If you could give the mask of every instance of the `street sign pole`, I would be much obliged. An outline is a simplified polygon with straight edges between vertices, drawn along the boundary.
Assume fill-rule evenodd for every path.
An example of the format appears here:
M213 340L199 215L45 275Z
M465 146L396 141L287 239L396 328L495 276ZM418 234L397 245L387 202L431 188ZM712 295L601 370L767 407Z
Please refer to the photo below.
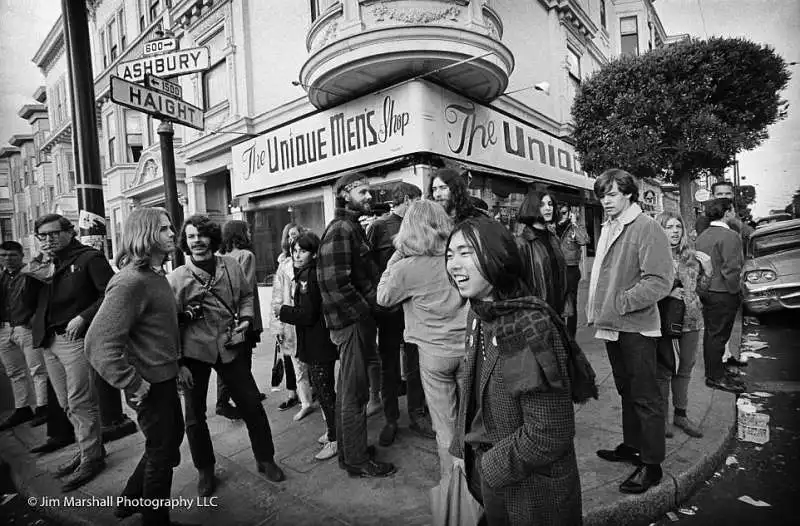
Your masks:
M99 156L99 146L96 127L94 82L90 56L89 32L85 3L68 0L62 0L62 7L69 81L71 86L73 141L74 154L77 160L76 185L79 213L79 227L82 243L94 245L106 254L106 233L102 177ZM104 440L113 440L136 432L136 424L122 412L121 393L93 371L98 397L101 422Z
M174 148L173 143L174 131L172 123L164 119L160 124L157 131L160 139L160 147L162 162L162 169L165 186L165 191L166 207L171 217L176 230L180 229L184 220L183 215L183 211L178 199L177 185L175 169ZM180 249L176 249L173 258L173 268L184 264L184 255Z

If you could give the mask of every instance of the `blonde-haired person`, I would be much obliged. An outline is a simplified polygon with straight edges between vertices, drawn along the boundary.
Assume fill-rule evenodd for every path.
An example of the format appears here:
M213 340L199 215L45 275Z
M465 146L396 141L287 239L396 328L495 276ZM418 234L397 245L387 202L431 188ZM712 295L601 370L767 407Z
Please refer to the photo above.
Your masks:
M380 280L377 292L378 304L387 308L402 303L405 317L405 341L418 345L421 379L437 440L442 478L452 470L453 459L448 450L453 437L459 401L458 384L464 370L464 341L466 330L467 303L450 283L445 266L446 242L454 224L442 206L431 200L414 202L407 211L394 241L396 250Z
M176 248L175 231L166 210L156 208L140 208L131 212L124 224L121 248L115 261L120 271L110 279L102 303L86 335L85 352L90 363L109 384L123 391L130 407L136 411L139 426L146 439L144 453L122 492L122 496L132 499L144 498L163 502L170 497L173 470L180 462L180 447L184 434L184 420L178 394L180 335L176 302L162 267ZM115 513L120 519L141 511L144 524L169 524L169 506L144 506L137 509L121 504Z
M699 438L703 436L699 426L687 417L689 385L692 371L700 345L703 326L702 306L697 290L707 289L712 275L711 260L708 255L692 249L682 216L674 212L664 212L657 217L659 223L666 233L671 247L675 277L675 282L670 296L684 301L685 309L681 338L660 337L658 343L659 367L658 381L664 402L666 416L669 402L670 386L672 392L674 411L673 424L690 436ZM665 433L669 439L673 436L673 430L667 424Z
M297 346L295 331L293 327L281 321L279 315L282 305L293 306L294 288L294 268L290 250L292 244L304 231L303 227L294 223L288 223L283 229L281 239L281 247L282 251L277 260L278 266L274 276L271 302L272 320L270 325L271 331L278 341L286 369L286 389L291 392L289 398L279 405L279 409L283 411L290 409L299 403L301 407L299 412L294 417L294 421L299 421L313 411L311 387L308 369L307 365L300 361L296 356Z

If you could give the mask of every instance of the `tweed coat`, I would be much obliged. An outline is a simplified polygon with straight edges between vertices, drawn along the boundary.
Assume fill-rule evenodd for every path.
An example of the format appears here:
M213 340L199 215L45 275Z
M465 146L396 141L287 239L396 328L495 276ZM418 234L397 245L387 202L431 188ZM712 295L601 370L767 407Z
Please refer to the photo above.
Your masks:
M496 302L472 302L467 324L465 370L461 400L468 401L476 388L480 389L480 399L486 435L493 445L481 457L481 476L489 486L502 491L510 525L572 525L582 523L581 491L574 446L575 423L567 365L568 353L555 325L556 313L539 298L528 297ZM450 450L455 457L464 458L468 403L460 403L454 437ZM477 355L483 351L478 348L478 332L482 328L486 355L477 387L474 380Z

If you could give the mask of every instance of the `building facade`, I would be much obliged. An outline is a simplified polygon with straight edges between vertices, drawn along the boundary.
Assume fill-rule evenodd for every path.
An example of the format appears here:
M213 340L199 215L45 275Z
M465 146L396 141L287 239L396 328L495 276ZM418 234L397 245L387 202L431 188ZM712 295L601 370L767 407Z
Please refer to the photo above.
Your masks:
M175 37L181 50L204 47L210 51L209 69L170 78L182 87L184 100L204 110L205 128L201 131L175 125L176 166L179 196L185 213L205 213L216 219L245 218L251 223L258 252L258 281L269 283L275 267L283 224L293 220L321 233L334 211L333 180L356 169L370 176L380 202L397 181L408 181L426 189L433 169L445 166L461 169L469 179L470 192L488 203L495 216L513 228L517 208L528 192L547 189L578 210L591 233L598 233L602 214L591 192L593 179L581 169L570 138L573 126L570 109L581 80L621 54L643 52L670 42L650 0L304 0L293 1L215 0L99 0L88 3L107 219L113 246L118 245L122 223L134 207L164 205L157 118L125 108L111 101L110 78L121 74L126 63L142 57L145 43L166 36ZM50 132L41 149L52 157L54 178L70 168L71 142L63 33L59 19L33 59L45 74Z

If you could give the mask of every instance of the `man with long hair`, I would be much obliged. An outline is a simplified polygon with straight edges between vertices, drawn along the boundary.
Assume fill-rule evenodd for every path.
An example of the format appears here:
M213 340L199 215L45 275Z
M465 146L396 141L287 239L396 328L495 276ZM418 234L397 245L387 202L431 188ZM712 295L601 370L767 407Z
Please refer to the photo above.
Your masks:
M207 216L193 215L186 220L181 230L179 246L188 256L185 264L175 269L167 277L178 305L182 344L181 375L185 404L186 432L194 464L198 472L198 495L204 497L211 496L216 484L214 473L215 457L206 418L206 402L210 373L213 368L229 387L232 400L236 405L247 427L258 471L274 482L282 481L286 476L274 461L274 445L268 420L246 355L251 351L245 335L253 320L253 289L236 260L226 255L214 255L221 243L221 228Z
M379 436L379 444L384 447L393 444L397 432L399 415L398 393L401 382L400 357L401 346L405 349L409 372L407 382L407 406L409 417L409 429L426 438L435 438L435 433L425 417L425 399L419 372L419 352L416 344L407 341L403 344L403 334L405 325L403 310L399 308L376 311L376 319L378 327L378 347L381 369L381 395L386 423ZM391 213L375 221L367 230L367 237L376 257L379 272L384 273L388 262L395 252L393 240L399 231L404 216L410 205L421 198L422 192L417 186L401 181L392 192L393 208Z
M596 455L607 461L633 463L636 470L618 487L622 493L642 493L660 482L663 475L661 464L665 457L665 422L663 401L657 379L657 340L661 335L661 323L657 303L670 293L674 277L670 245L663 230L656 221L644 214L637 203L639 191L633 175L623 170L611 168L595 179L594 190L606 213L591 274L587 307L587 322L597 330L596 337L605 343L616 386L622 401L623 442L612 450L598 450Z
M322 239L319 251L317 272L325 323L330 332L331 340L338 348L340 357L339 388L337 399L337 438L340 466L352 476L383 477L395 472L394 464L374 461L367 445L366 404L369 397L368 366L377 360L376 347L376 326L373 314L376 304L376 287L379 276L377 267L359 217L371 210L370 184L365 174L355 172L339 177L334 186L337 206L334 219L328 225Z
M468 191L467 183L464 177L455 170L448 168L442 168L433 172L428 189L428 197L443 206L455 224L472 217L478 217L482 215L474 205Z
M144 455L128 480L115 513L120 519L141 511L144 524L169 524L169 507L161 505L136 508L126 499L166 499L170 498L173 470L180 462L179 448L183 438L183 419L177 386L180 337L176 304L162 267L175 249L175 231L166 210L156 208L140 208L131 212L124 225L121 248L116 258L116 266L121 269L109 282L105 297L87 333L86 340L86 355L93 367L108 383L124 392L128 403L136 412L139 426L146 439Z

